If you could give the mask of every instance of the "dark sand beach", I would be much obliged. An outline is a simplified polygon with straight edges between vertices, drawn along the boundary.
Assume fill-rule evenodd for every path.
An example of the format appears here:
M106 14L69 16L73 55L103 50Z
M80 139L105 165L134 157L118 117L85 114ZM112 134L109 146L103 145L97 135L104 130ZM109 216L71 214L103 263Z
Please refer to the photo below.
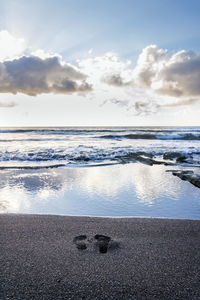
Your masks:
M109 218L77 217L42 215L11 215L2 214L0 218L1 236L1 247L0 258L1 270L0 275L1 299L16 299L20 300L41 299L50 300L63 299L135 299L139 300L146 299L163 299L196 300L200 298L200 220L188 220L141 218ZM109 236L111 240L103 241L98 237L94 238L97 234ZM105 241L107 253L100 253L100 248ZM80 235L87 235L80 240L73 239Z

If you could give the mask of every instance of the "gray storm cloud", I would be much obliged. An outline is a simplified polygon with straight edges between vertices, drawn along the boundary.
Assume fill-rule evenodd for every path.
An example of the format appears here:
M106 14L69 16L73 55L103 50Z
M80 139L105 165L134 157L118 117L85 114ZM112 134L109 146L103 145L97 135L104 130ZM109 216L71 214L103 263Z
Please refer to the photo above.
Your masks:
M60 58L58 56L54 56L43 59L36 56L33 55L29 56L23 56L19 58L11 60L7 60L0 63L0 93L22 93L33 96L43 93L69 94L76 92L87 92L91 90L91 85L86 82L87 76L80 71L75 67L69 64L61 62Z

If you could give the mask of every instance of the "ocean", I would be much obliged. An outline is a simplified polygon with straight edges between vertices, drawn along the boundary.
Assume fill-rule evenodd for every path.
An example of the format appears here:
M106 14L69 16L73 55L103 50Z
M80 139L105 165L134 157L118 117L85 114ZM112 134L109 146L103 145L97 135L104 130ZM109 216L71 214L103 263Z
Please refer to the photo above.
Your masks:
M127 157L130 154L140 152L148 153L156 156L160 156L167 152L179 152L188 155L200 156L200 127L143 127L125 127L85 128L80 127L74 128L7 128L0 129L0 168L47 167L70 165L86 165L119 162L119 158Z
M0 213L26 213L76 215L107 216L136 216L182 218L200 219L200 192L199 188L186 179L173 176L174 172L187 172L190 176L199 176L200 158L200 127L70 127L60 128L0 128Z

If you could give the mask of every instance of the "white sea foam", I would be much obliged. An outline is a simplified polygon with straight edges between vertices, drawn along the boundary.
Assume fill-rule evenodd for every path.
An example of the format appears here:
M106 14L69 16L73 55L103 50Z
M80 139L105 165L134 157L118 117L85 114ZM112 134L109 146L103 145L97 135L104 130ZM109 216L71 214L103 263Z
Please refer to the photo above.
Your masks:
M154 128L114 128L103 128L98 128L13 128L9 129L7 128L0 129L0 167L17 167L61 166L69 164L80 165L106 162L111 161L119 162L119 160L139 152L150 154L151 153L154 157L159 156L167 152L176 152L190 156L191 160L194 156L197 163L200 158L200 127L160 128L162 127Z

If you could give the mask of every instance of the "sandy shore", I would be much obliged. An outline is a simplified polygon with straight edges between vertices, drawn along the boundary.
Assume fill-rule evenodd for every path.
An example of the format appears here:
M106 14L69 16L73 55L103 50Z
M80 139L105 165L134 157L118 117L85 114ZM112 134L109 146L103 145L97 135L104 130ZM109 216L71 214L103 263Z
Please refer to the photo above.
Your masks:
M94 299L134 299L138 300L147 299L157 299L161 300L168 299L191 300L200 299L200 221L165 219L131 218L116 219L108 218L73 217L32 215L0 215L1 238L0 263L1 267L0 278L0 299L9 299L30 300L34 299L55 300L60 299L65 300ZM99 252L100 241L93 237L97 234L102 234L111 237L106 254ZM74 237L85 234L87 238L81 241L73 241Z

